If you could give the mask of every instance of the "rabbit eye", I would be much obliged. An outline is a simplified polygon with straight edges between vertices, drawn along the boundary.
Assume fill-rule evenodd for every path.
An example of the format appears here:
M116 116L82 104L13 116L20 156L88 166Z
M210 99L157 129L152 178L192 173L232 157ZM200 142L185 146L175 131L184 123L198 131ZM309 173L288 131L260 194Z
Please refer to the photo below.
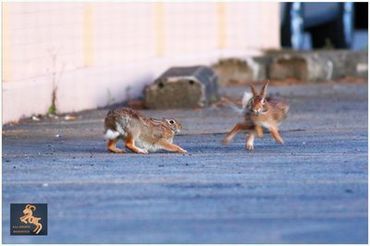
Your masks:
M169 121L170 124L174 124L174 121L172 120Z

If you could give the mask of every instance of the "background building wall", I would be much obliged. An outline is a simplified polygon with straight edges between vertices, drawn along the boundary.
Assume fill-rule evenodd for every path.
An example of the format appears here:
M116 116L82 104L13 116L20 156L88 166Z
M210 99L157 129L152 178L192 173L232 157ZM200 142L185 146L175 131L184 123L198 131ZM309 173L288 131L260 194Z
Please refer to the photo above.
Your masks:
M19 119L20 117L46 113L51 104L52 92L55 88L57 97L56 104L57 112L68 112L98 107L117 102L140 95L144 85L152 82L154 78L170 66L177 65L211 64L221 57L232 56L245 56L259 53L262 49L279 47L279 3L92 3L3 3L3 123Z

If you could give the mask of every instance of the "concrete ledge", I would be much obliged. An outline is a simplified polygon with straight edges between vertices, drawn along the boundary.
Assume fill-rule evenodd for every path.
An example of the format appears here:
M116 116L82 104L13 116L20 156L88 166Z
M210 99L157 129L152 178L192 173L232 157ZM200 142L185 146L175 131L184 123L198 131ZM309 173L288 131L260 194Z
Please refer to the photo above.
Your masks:
M368 52L364 52L344 50L320 50L316 51L302 52L287 51L269 52L265 55L272 57L272 63L268 65L268 77L271 79L285 79L291 77L301 80L312 81L337 79L342 77L351 76L364 78L368 78ZM283 70L290 69L290 73L284 74ZM279 71L277 67L283 71Z
M334 67L333 62L325 57L320 57L318 54L315 53L311 54L286 54L277 56L272 59L272 63L268 65L268 78L274 80L283 80L289 78L294 78L303 81L309 81L328 80L332 78Z
M219 83L223 85L244 83L248 81L257 80L263 80L267 78L267 71L266 69L268 64L271 63L271 58L266 56L265 57L259 56L261 57L232 58L220 59L217 63L213 64L212 67L219 78Z
M315 51L299 52L288 50L280 50L276 51L267 51L263 56L249 57L243 57L223 59L219 60L213 67L219 77L220 84L226 85L229 84L240 84L247 83L248 81L269 79L274 80L283 80L292 78L302 81L322 81L342 78L347 76L364 78L368 78L368 52L356 52L345 50L321 50Z

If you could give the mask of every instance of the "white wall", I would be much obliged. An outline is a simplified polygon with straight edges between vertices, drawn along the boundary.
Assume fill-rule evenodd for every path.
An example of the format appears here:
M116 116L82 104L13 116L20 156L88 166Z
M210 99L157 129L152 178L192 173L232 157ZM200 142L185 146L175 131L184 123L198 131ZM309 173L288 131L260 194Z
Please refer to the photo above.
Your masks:
M171 65L211 64L221 57L234 56L245 56L258 53L262 49L279 47L279 10L278 3L104 3L3 3L3 123L16 120L23 116L46 112L51 103L53 83L57 86L57 112L67 112L93 108L124 100L128 92L133 97L142 93L142 88Z

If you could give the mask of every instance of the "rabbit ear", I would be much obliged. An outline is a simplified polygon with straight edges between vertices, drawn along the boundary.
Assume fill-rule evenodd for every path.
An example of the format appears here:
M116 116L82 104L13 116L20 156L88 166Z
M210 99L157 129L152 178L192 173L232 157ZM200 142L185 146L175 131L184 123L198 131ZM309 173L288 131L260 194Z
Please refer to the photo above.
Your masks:
M251 91L253 95L253 96L257 96L258 94L254 85L252 84L250 84Z
M265 98L267 94L267 89L269 81L268 81L263 85L260 95L262 98Z

